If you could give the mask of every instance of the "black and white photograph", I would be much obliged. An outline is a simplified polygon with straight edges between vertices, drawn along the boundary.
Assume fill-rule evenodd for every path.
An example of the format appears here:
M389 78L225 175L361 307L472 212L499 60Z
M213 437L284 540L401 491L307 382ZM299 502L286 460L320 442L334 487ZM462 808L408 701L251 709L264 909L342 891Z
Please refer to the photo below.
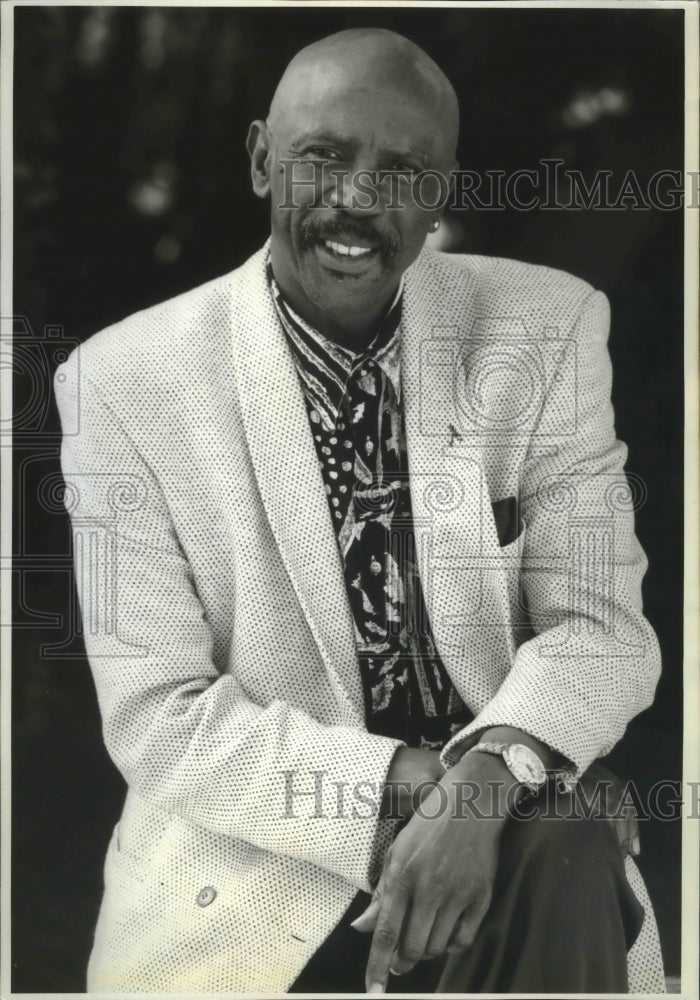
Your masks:
M691 2L310 4L15 3L2 6L2 718L2 996L368 994L698 996L698 854L700 818L698 639L698 7Z

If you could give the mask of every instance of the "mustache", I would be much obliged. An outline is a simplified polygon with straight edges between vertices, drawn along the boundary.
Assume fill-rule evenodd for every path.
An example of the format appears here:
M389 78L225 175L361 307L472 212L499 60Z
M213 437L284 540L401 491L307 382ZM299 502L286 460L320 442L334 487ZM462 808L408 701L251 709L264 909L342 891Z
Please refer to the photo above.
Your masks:
M377 250L382 258L387 261L396 255L400 248L400 239L397 233L380 231L369 220L337 217L332 219L318 220L312 218L306 219L302 229L302 241L305 249L312 249L315 244L322 243L327 239L334 240L342 237L348 242L354 237L365 242Z

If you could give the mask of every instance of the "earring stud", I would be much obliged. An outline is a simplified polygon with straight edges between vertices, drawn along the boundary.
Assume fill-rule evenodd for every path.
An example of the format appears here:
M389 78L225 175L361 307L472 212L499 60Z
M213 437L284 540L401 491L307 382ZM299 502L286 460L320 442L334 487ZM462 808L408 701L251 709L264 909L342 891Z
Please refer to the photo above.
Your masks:
M436 232L439 228L440 224L440 220L439 219L432 221L431 228L433 232Z

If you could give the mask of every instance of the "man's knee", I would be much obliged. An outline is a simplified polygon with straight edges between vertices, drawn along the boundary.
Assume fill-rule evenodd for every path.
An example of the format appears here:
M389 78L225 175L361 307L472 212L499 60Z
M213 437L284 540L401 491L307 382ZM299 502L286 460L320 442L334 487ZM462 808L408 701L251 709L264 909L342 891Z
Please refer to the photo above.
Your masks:
M644 913L626 879L623 853L610 820L589 811L572 808L569 795L558 793L557 807L544 808L541 800L532 800L529 818L514 818L508 821L503 833L494 893L494 918L500 913L518 914L519 926L543 926L548 940L555 931L560 939L575 942L598 942L601 938L619 941L623 955L638 935Z
M624 861L612 826L606 818L578 808L571 794L556 792L547 797L541 796L530 804L524 803L519 812L509 823L502 847L509 856L509 866L523 864L530 866L560 869L571 866L599 882L607 867L619 868Z

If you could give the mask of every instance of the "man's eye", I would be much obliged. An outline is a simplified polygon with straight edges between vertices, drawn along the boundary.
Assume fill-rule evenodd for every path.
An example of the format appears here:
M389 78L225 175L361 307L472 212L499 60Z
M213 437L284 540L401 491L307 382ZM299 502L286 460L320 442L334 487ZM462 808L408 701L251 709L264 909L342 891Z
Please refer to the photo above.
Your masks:
M389 164L383 169L382 173L396 173L412 175L416 172L416 167L410 164L401 161L397 161Z
M322 159L336 160L340 158L337 151L324 147L311 147L305 152L313 158Z

